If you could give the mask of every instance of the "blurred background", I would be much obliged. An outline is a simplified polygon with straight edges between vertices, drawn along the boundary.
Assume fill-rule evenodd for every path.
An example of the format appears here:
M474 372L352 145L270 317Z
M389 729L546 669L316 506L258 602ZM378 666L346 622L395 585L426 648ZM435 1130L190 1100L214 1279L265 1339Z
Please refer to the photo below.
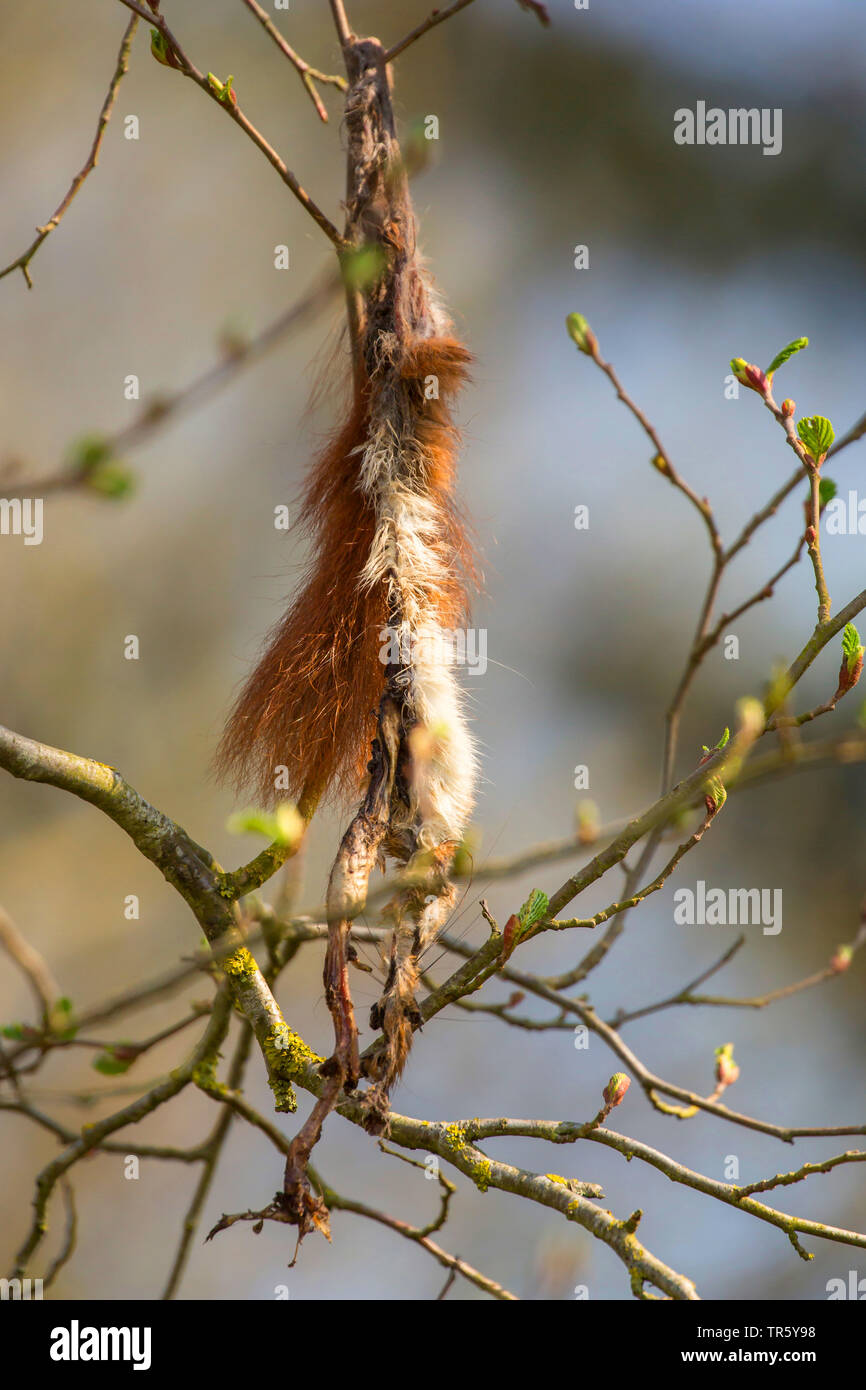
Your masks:
M799 414L826 413L840 435L866 408L863 362L866 111L866 19L858 1L608 0L584 10L553 0L549 30L505 0L479 0L397 60L395 102L403 124L437 114L440 137L414 191L425 253L477 362L463 406L462 490L484 555L485 587L474 622L488 631L489 670L466 680L484 759L478 863L572 831L575 765L586 764L602 821L640 810L657 792L664 710L681 671L709 568L701 520L650 466L647 439L563 330L565 313L579 308L690 483L712 499L728 540L791 471L790 451L756 398L724 399L731 355L765 364L787 340L808 333L812 345L783 370ZM229 866L251 857L262 842L226 830L236 800L211 777L210 758L233 693L294 587L306 554L303 538L274 531L273 507L294 502L307 461L334 419L336 391L312 398L340 329L337 307L286 340L221 394L127 455L139 483L130 500L49 495L42 546L0 543L1 722L35 738L109 762ZM304 293L330 248L261 156L192 84L153 61L141 28L97 170L34 262L32 293L18 274L1 282L0 459L39 477L55 470L81 435L123 428L141 407L124 399L123 377L138 374L143 398L181 386L215 360L226 331L254 334ZM64 991L80 1009L158 974L194 950L200 933L183 904L112 823L61 792L0 778L0 901L49 961ZM711 991L749 996L808 975L856 932L865 887L863 770L858 766L803 775L736 795L676 882L784 890L784 930L776 937L756 930ZM864 1115L861 957L846 976L763 1011L673 1009L626 1026L623 1037L657 1074L709 1094L715 1046L732 1040L742 1072L730 1105L784 1125L856 1124ZM6 62L0 92L0 263L16 257L56 206L86 154L128 12L106 2L51 9L0 0ZM711 1298L822 1300L828 1279L866 1274L862 1251L807 1240L815 1260L801 1262L783 1235L595 1145L567 1149L498 1140L489 1151L509 1161L601 1183L617 1216L644 1207L643 1242ZM477 1114L589 1119L616 1062L597 1040L580 1052L569 1032L527 1033L451 1009L424 1029L393 1103L412 1116L453 1119ZM333 1246L311 1237L290 1272L291 1232L236 1227L206 1247L197 1238L181 1297L263 1299L288 1282L292 1298L434 1298L445 1276L427 1256L371 1222L335 1213ZM199 68L234 77L241 104L334 221L344 185L339 93L322 87L331 123L321 125L295 73L236 0L170 0L166 16ZM56 1297L158 1297L196 1175L191 1169L145 1161L138 1182L124 1180L121 1157L98 1156L74 1171L80 1214L79 1250L56 1284ZM630 1298L620 1261L553 1213L462 1182L442 1243L526 1298ZM739 695L760 692L771 664L798 652L814 621L813 578L805 560L739 624L740 660L709 656L684 720L680 774L719 736ZM665 997L717 959L737 934L734 928L674 926L672 884L644 906L588 987L602 1017ZM700 1115L684 1125L654 1112L634 1085L613 1126L719 1179L732 1155L745 1182L839 1151L857 1140L778 1142ZM435 1188L335 1118L318 1152L319 1169L338 1190L423 1224L436 1208ZM783 108L783 151L674 145L673 112L696 104ZM22 1117L2 1117L1 1264L25 1236L34 1175L57 1145ZM280 1182L281 1160L257 1132L235 1128L204 1211L203 1232L224 1212L263 1204ZM771 1204L842 1227L864 1227L866 1180L855 1165L770 1197ZM799 491L738 561L721 599L730 609L791 553L803 516ZM288 1020L318 1049L330 1045L318 947L306 947L279 983ZM74 1127L108 1107L74 1108L54 1093L111 1086L75 1051L39 1071L33 1101ZM341 62L325 4L296 0L275 21L308 62L334 72ZM215 1120L212 1103L188 1094L140 1127L142 1142L194 1143ZM423 2L349 0L353 25L392 44L426 15ZM837 609L864 584L863 537L827 538L824 563ZM303 903L320 902L343 816L317 817L304 866ZM147 1038L208 990L203 981L122 1021L113 1036ZM501 921L536 887L554 890L578 859L486 890ZM528 947L522 968L566 969L587 946L570 937ZM5 959L0 967L0 1022L31 1017L26 983ZM184 1056L189 1033L146 1056L126 1080L147 1082ZM839 662L835 643L801 688L801 708L830 694ZM862 486L865 443L850 447L832 471L842 493ZM482 940L478 884L468 889L454 930ZM856 722L855 696L807 736L822 737ZM378 991L373 979L354 976L359 1018ZM619 892L619 878L579 902L585 915ZM269 1109L261 1065L252 1062L248 1096ZM274 246L289 245L291 269L274 270ZM124 919L127 894L141 898L140 921ZM138 634L140 660L124 660L123 640ZM140 139L122 138L126 115L139 116ZM589 531L574 530L576 505L589 506ZM589 268L574 269L574 246L589 247ZM507 987L492 982L481 998L503 1001ZM478 1296L459 1279L449 1298Z

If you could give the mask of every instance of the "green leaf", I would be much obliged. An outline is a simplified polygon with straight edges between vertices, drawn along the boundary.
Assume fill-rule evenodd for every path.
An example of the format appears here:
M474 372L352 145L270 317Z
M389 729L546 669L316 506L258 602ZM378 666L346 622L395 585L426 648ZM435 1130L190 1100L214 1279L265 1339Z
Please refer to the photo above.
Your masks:
M820 415L815 415L801 420L796 427L800 439L814 459L818 460L828 452L834 441L835 433L830 420Z
M863 653L863 649L856 626L852 623L848 623L844 630L842 638L842 647L843 657L849 674L852 673Z
M233 76L229 75L224 83L212 73L208 71L207 80L210 88L224 105L237 107L237 96L233 89Z
M48 1021L50 1029L54 1035L62 1040L70 1040L75 1037L78 1030L78 1026L74 1019L72 1001L67 997L61 997L53 1004Z
M150 32L151 50L152 54L157 61L166 66L172 66L168 56L168 45L162 33L155 28L151 28Z
M808 337L801 337L791 342L778 353L776 354L766 372L767 377L771 375L794 355L809 345L809 341Z
M69 451L69 467L75 478L105 496L116 498L124 496L131 492L135 484L135 476L126 465L112 456L112 442L105 437L97 434L84 435L72 444Z
M292 802L286 802L279 804L273 814L254 808L233 814L227 822L227 828L231 834L259 834L274 842L287 846L295 844L303 834L305 826L303 819Z
M97 467L110 458L111 450L110 442L103 436L95 434L83 436L72 444L69 453L71 468L77 473L87 476Z
M713 776L708 779L706 790L706 796L712 800L715 811L719 811L727 799L727 792L721 780L717 777Z
M726 746L730 738L730 729L726 726L722 735L712 749L703 744L702 749L705 755L719 750Z
M125 1073L131 1065L134 1058L120 1059L111 1051L106 1050L95 1058L92 1063L93 1068L102 1074L111 1076Z
M581 313L573 312L566 317L566 327L569 335L581 352L591 356L597 346L595 336L586 319Z
M535 925L547 915L549 908L549 900L546 894L540 890L533 890L526 901L518 911L518 919L521 932Z
M837 486L833 480L828 477L822 477L819 486L820 507L821 511L837 494Z
M119 460L106 460L93 468L86 477L87 486L104 496L116 500L130 495L135 489L137 482L136 474Z
M344 282L350 289L364 292L374 287L382 277L387 263L387 257L382 247L376 244L370 244L348 250L341 258L341 265Z
M24 1035L24 1031L22 1023L3 1026L0 1030L1 1035L10 1040L19 1041L23 1039Z

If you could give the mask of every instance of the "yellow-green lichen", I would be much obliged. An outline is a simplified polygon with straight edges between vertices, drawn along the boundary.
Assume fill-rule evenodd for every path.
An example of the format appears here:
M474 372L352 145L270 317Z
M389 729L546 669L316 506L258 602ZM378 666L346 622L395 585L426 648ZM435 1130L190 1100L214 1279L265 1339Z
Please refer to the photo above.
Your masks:
M321 1063L323 1059L308 1046L301 1037L284 1023L279 1023L265 1040L264 1049L269 1066L284 1075L295 1076L307 1065Z
M223 970L228 976L235 978L251 974L255 972L257 968L254 959L245 947L241 947L223 960L222 965Z
M277 1113L295 1113L297 1109L297 1097L291 1081L277 1076L272 1075L269 1079L269 1084L274 1096L274 1108Z
M284 1024L278 1024L270 1035L264 1040L263 1049L268 1067L269 1083L275 1098L275 1109L281 1113L294 1113L297 1107L297 1099L291 1082L307 1065L320 1063L323 1059L310 1048L299 1035Z
M481 1154L477 1159L473 1156L478 1150L468 1151L467 1130L472 1126L450 1123L442 1127L442 1142L454 1155L462 1160L461 1166L482 1193L487 1190L492 1178L492 1166L489 1160Z
M472 1165L471 1174L473 1180L479 1191L484 1192L488 1190L492 1177L492 1166L489 1160L485 1158L480 1160Z
M211 1094L223 1094L226 1090L225 1086L220 1083L217 1078L217 1066L218 1054L203 1058L193 1070L192 1077L194 1084L203 1090Z
M447 1146L455 1151L459 1151L465 1148L466 1138L463 1126L456 1123L446 1124L443 1128L443 1139Z

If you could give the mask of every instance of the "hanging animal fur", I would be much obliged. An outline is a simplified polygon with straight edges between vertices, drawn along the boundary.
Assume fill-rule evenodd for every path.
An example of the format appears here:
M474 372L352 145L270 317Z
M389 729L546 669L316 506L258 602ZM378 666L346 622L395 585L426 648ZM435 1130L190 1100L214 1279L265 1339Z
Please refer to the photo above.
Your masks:
M381 271L360 289L348 289L354 352L354 398L348 418L309 476L302 517L313 536L315 557L304 585L242 693L222 739L222 762L240 780L257 779L262 794L272 796L275 767L287 765L296 798L359 788L366 764L367 792L341 843L328 887L329 940L325 968L325 994L335 1023L336 1051L322 1071L331 1078L289 1161L297 1179L341 1086L355 1087L360 1069L347 970L348 935L375 866L389 856L413 872L413 883L390 904L394 922L387 980L370 1022L383 1030L384 1044L368 1065L370 1128L383 1127L389 1087L402 1070L420 1016L415 1001L419 956L441 929L454 903L448 871L472 807L477 762L454 673L454 634L467 620L467 589L475 577L469 545L453 500L457 441L450 405L466 378L470 355L457 340L417 252L415 222L395 130L387 69L379 40L353 40L346 50L350 79L345 111L348 152L347 242L354 248L377 248Z

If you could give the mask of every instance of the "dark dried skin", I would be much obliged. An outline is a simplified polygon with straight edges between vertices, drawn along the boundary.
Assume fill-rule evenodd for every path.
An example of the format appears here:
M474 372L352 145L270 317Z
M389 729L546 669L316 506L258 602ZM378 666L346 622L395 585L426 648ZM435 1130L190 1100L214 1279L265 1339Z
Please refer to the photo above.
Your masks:
M446 393L462 382L470 356L460 344L436 338L428 287L418 264L415 221L404 164L397 139L388 71L380 41L367 38L354 44L346 61L351 82L344 115L348 139L347 237L355 244L379 244L386 253L388 271L367 293L363 303L355 306L358 335L356 350L362 373L374 386L398 437L431 436L423 457L432 462L442 456L448 476L426 480L440 491L454 580L453 590L434 597L445 627L460 623L466 604L465 571L472 570L465 534L450 502L452 459L439 440L452 429L448 411L418 409L419 382L430 370L440 377ZM395 926L389 975L380 1001L371 1012L371 1025L383 1028L384 1045L373 1074L377 1083L370 1093L370 1129L380 1129L387 1110L388 1089L403 1069L420 1016L414 997L417 955L425 943L418 925L422 918L424 897L432 892L451 893L437 863L425 895L411 890L395 904ZM399 667L387 667L386 682L400 713L400 737L390 819L404 828L387 832L386 851L404 865L419 848L413 831L405 829L413 771L409 740L415 717L406 700L408 673ZM393 600L388 620L392 630L399 628L402 615ZM403 970L396 971L396 952L404 953Z
M354 916L366 899L370 874L375 866L388 831L390 811L402 733L400 711L390 692L386 692L380 704L378 737L374 742L370 770L370 783L363 803L344 835L330 877L327 898L329 936L324 979L326 1000L335 1022L336 1047L334 1056L321 1067L324 1076L341 1072L344 1085L353 1090L359 1079L357 1035L348 981L346 945Z
M363 431L372 409L392 423L396 438L421 442L425 486L439 502L449 578L429 599L446 627L457 625L464 610L468 547L451 499L456 439L446 398L464 380L469 354L452 339L437 338L429 292L417 260L415 222L396 134L387 68L378 39L354 40L346 52L350 82L345 111L348 151L346 240L354 246L378 245L384 253L385 272L362 292L347 290L356 382L356 430ZM407 671L396 665L377 669L384 688L378 708L366 796L343 837L330 877L327 897L329 932L324 973L325 996L335 1029L335 1050L321 1070L327 1084L290 1148L284 1179L283 1210L302 1235L325 1224L327 1214L307 1179L307 1165L324 1123L344 1087L352 1090L359 1081L358 1041L348 977L348 938L353 917L366 898L370 873L386 853L405 864L419 848L409 808L413 766L409 737L415 718L408 697ZM388 1110L388 1088L403 1068L420 1015L414 1000L418 954L426 943L424 924L430 892L450 900L451 889L445 877L454 845L437 850L425 894L414 890L400 897L392 950L395 968L378 1007L385 1041L376 1061L370 1098L370 1129L381 1130ZM432 370L446 392L442 402L422 407L418 378ZM388 624L399 629L402 617L397 597L390 597ZM407 448L406 464L414 467L415 455Z
M387 257L387 272L376 285L367 288L359 317L358 343L369 380L375 377L381 365L382 342L394 338L399 346L431 336L429 294L417 263L416 230L407 177L397 137L392 103L390 81L381 44L372 38L355 42L346 56L350 80L344 116L348 142L348 162L346 239L354 246L379 245Z
M374 742L368 790L362 805L344 835L330 878L327 899L329 930L324 972L325 997L335 1025L335 1052L320 1068L327 1083L304 1125L292 1141L286 1163L284 1181L286 1208L299 1228L299 1240L311 1230L322 1227L324 1214L321 1199L312 1191L306 1171L312 1149L319 1139L324 1121L335 1105L343 1088L354 1089L359 1079L358 1041L348 977L347 942L353 918L351 914L365 901L369 878L387 833L400 739L400 711L389 693L385 692L379 710L379 735Z

